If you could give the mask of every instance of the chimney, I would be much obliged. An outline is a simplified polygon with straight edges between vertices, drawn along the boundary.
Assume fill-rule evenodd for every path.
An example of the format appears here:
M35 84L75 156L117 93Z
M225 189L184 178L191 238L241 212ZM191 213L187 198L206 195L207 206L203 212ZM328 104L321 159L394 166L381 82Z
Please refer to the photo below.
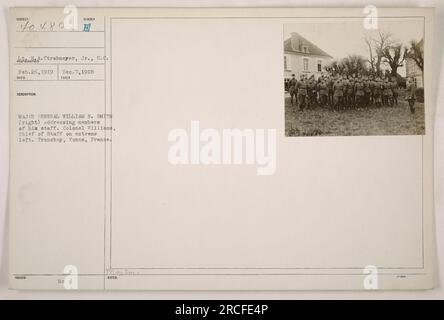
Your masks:
M293 50L297 51L301 51L300 44L300 37L298 33L294 32L292 32L291 35L291 46Z

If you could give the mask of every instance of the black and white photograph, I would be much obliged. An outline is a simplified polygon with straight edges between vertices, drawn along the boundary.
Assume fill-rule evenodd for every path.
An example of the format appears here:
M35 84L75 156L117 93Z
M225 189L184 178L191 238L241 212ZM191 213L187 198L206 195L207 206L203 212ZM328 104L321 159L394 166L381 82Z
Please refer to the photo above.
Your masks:
M384 18L380 17L376 26L366 27L362 18L323 19L324 21L293 23L284 25L284 44L285 131L286 137L301 136L356 136L379 135L425 135L424 100L424 22L422 18Z

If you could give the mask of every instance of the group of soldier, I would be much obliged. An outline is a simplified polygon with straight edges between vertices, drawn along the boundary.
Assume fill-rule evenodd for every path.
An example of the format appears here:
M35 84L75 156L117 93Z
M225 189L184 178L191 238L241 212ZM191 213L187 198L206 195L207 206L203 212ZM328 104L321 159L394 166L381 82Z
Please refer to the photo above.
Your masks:
M335 111L343 109L362 108L368 108L372 106L380 107L384 106L388 106L392 107L398 104L399 88L396 78L387 76L370 76L358 74L348 75L339 75L323 74L316 80L313 74L312 76L301 75L298 81L293 74L291 79L286 82L286 88L290 94L292 106L298 106L300 111L317 105L324 107L328 107Z

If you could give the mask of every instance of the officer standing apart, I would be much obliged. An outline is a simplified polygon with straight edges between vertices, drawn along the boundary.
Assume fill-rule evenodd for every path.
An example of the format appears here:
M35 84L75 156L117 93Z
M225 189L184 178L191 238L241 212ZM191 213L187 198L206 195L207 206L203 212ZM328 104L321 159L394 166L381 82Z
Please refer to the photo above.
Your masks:
M296 105L297 103L297 94L296 89L297 81L295 77L295 74L292 74L292 78L289 82L289 91L291 99L291 104L293 107L294 103L294 99L296 99Z
M300 76L300 80L301 81L297 82L296 88L297 92L297 99L299 107L299 111L300 109L301 111L305 108L306 104L307 92L307 81L303 75Z

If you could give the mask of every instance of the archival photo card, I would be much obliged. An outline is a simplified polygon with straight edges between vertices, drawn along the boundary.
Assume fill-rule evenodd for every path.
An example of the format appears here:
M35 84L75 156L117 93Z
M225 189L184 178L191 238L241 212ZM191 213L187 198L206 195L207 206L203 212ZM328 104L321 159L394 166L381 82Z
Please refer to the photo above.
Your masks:
M434 69L433 50L434 9L427 8L372 8L368 14L363 8L170 8L11 8L9 13L10 67L10 181L9 185L10 287L14 289L85 290L425 290L435 285L433 170Z

